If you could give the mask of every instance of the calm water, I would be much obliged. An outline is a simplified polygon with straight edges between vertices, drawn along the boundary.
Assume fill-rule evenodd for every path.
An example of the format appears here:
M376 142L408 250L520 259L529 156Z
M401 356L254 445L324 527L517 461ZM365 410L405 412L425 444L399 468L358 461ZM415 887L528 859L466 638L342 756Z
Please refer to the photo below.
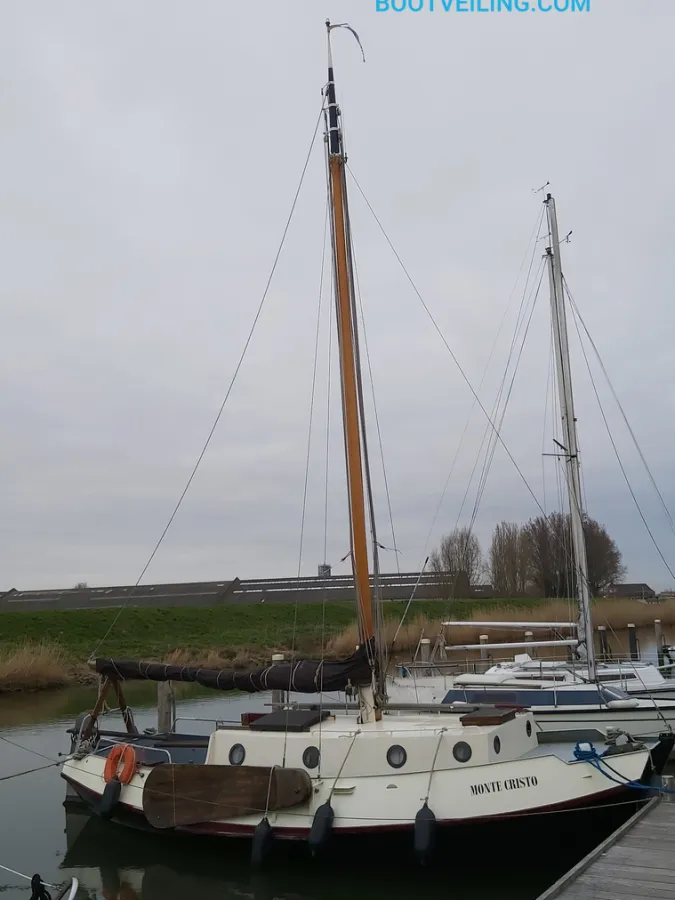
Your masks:
M501 900L532 900L632 812L631 805L610 812L591 822L585 814L566 814L566 825L553 841L538 825L500 831L491 842L453 832L432 867L422 869L409 863L405 853L392 852L392 846L351 845L341 848L339 857L320 861L307 858L302 846L278 844L273 860L263 873L252 873L248 863L248 846L246 842L205 841L192 838L148 835L103 822L64 804L66 791L57 766L19 778L0 782L0 863L30 875L37 870L47 882L61 882L75 874L83 887L79 897L102 900L199 900L205 898L272 900L335 900L381 897L390 900L409 900L423 891L427 900ZM60 692L0 698L0 778L48 762L7 742L11 741L53 759L69 748L65 731L78 713L93 706L94 689L78 688ZM178 704L179 715L211 719L237 719L243 709L263 709L267 697L203 696L194 691L185 693ZM140 728L156 724L152 686L138 685L126 692ZM29 883L0 870L0 891L6 900L30 897ZM209 722L185 722L181 730L210 732ZM362 859L365 846L370 848L366 862Z

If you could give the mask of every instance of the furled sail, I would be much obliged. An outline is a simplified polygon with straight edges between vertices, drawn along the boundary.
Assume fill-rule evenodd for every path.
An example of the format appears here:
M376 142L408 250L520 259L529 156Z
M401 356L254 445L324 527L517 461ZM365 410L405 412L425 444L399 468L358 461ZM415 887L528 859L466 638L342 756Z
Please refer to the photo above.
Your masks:
M108 658L96 658L93 662L96 672L117 681L128 680L173 681L196 683L208 688L228 691L237 690L253 693L274 690L288 690L301 693L317 693L323 691L341 691L348 687L370 684L372 677L371 660L373 656L372 647L362 646L349 658L342 660L298 660L291 662L274 663L262 668L240 671L229 669L217 669Z

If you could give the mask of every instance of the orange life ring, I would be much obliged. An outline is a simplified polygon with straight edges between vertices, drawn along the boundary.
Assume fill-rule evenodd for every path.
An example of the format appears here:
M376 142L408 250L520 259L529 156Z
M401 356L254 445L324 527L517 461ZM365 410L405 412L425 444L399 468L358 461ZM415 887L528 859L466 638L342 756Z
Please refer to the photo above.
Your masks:
M123 785L129 784L133 777L136 771L136 755L134 747L129 744L116 744L112 749L107 758L105 766L104 777L106 783L110 782L113 778L117 778ZM120 762L122 767L120 772Z

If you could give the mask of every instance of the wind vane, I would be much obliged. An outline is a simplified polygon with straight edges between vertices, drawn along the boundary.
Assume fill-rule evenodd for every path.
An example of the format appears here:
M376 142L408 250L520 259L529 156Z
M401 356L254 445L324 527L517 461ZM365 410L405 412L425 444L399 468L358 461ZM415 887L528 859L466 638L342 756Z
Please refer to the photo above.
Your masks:
M326 21L326 25L329 37L332 30L342 28L348 30L355 38L361 51L364 63L366 60L365 53L361 41L357 32L347 23L332 24L328 18Z

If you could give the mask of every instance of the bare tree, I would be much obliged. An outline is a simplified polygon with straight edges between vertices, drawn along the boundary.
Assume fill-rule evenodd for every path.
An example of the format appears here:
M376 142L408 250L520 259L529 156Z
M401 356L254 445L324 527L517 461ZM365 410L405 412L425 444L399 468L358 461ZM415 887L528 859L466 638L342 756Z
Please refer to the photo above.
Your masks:
M553 513L547 517L540 516L530 520L524 527L529 549L529 579L531 586L541 597L560 597L573 596L575 592L571 580L573 566L572 561L571 538L568 517L561 513Z
M626 573L626 568L622 563L622 555L616 543L609 535L604 525L600 524L595 520L586 517L584 521L584 532L586 543L588 562L588 576L590 592L594 595L599 595L603 593L614 583L622 581Z
M479 540L469 527L464 528L456 528L449 534L442 537L439 548L432 553L430 559L430 569L437 573L445 575L456 576L463 573L471 586L478 581L484 570L483 555Z
M545 597L575 596L577 592L576 574L573 559L570 516L560 513L554 513L546 517L538 517L529 521L524 528L529 546L530 560L529 572L532 586ZM622 580L625 573L620 551L604 527L595 520L585 516L583 524L588 562L589 586L592 595L600 593L612 583Z
M493 588L497 594L508 597L521 596L526 593L529 570L530 545L524 528L515 523L503 521L495 527L488 556L488 565Z

